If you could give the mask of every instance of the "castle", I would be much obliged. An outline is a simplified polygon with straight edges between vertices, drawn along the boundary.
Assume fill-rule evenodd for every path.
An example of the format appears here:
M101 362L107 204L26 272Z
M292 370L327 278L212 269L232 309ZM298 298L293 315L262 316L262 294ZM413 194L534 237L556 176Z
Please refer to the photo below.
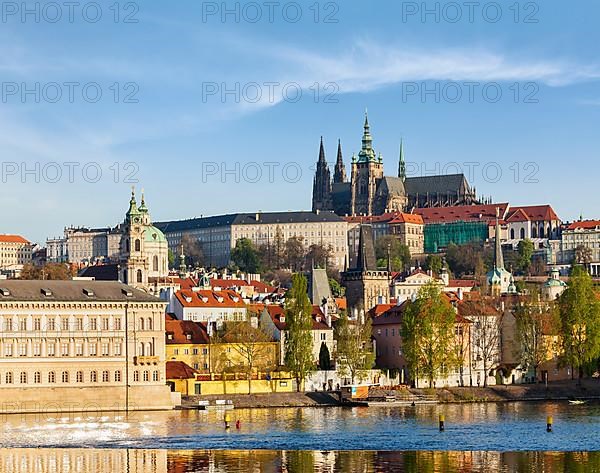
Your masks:
M410 211L415 208L478 204L475 191L469 184L464 174L412 177L407 177L403 146L401 143L397 177L384 176L383 159L382 154L377 154L374 148L367 115L365 115L364 131L362 139L362 147L358 155L352 155L350 181L346 181L346 171L339 141L337 157L332 180L326 159L322 137L313 185L312 211L330 210L341 216L352 215L380 215L387 212Z

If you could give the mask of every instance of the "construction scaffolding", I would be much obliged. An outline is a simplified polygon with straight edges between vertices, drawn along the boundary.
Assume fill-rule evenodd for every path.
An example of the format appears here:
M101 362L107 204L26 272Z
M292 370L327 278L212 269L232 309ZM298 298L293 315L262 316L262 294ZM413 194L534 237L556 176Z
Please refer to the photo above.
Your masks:
M451 242L458 245L474 242L483 242L487 240L489 236L489 227L487 222L478 221L472 222L459 221L450 223L443 223L425 224L424 229L424 249L426 253L435 253L448 247Z

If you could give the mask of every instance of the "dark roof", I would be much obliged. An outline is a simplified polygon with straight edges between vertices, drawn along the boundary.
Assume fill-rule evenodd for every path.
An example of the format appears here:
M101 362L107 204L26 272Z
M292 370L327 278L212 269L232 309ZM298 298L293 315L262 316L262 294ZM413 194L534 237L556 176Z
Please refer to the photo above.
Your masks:
M118 264L106 264L104 265L98 265L90 266L86 268L79 274L83 277L92 277L99 281L118 281Z
M385 185L387 189L389 195L397 195L404 196L406 192L405 191L405 186L402 178L385 176L381 181L380 185Z
M377 270L377 267L375 253L373 229L371 225L362 224L360 227L359 243L357 259L356 269L364 271L371 270Z
M158 222L153 225L165 233L177 232L202 228L219 227L233 225L241 225L264 224L318 222L341 222L344 220L331 211L310 212L306 211L297 211L293 212L242 213L198 218L186 220L166 222Z
M450 174L448 175L407 177L404 183L404 186L407 194L413 196L417 194L421 195L438 193L441 194L455 194L464 189L469 189L469 186L464 174Z
M0 301L107 301L124 302L128 301L139 302L148 302L165 303L159 299L142 291L118 282L106 281L70 280L66 281L54 280L1 280L0 285ZM132 294L127 297L127 293Z

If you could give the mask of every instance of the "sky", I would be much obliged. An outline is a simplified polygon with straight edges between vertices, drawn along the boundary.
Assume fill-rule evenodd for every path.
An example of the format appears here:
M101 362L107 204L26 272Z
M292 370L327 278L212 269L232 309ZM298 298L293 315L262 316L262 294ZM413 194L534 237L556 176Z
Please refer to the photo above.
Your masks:
M600 4L594 1L562 2L420 2L377 1L309 2L162 2L151 0L143 2L1 2L0 33L0 149L2 153L0 195L3 205L0 233L18 233L37 243L62 234L64 226L112 226L123 220L133 185L138 195L143 188L154 221L236 212L311 210L312 177L322 135L328 161L333 165L340 139L348 171L352 154L359 151L366 109L376 151L382 154L387 175L397 174L399 147L402 139L409 176L464 172L479 195L515 205L551 204L563 220L600 217L596 190L599 166L600 60L598 55Z

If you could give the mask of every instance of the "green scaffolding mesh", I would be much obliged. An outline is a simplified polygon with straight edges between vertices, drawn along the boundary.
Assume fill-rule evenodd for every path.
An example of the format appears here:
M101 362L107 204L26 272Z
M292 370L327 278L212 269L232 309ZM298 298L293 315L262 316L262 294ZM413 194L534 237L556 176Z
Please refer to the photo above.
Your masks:
M469 222L460 221L449 223L426 224L424 228L424 248L426 253L435 253L452 243L459 245L475 241L485 241L489 235L488 224L485 222Z

